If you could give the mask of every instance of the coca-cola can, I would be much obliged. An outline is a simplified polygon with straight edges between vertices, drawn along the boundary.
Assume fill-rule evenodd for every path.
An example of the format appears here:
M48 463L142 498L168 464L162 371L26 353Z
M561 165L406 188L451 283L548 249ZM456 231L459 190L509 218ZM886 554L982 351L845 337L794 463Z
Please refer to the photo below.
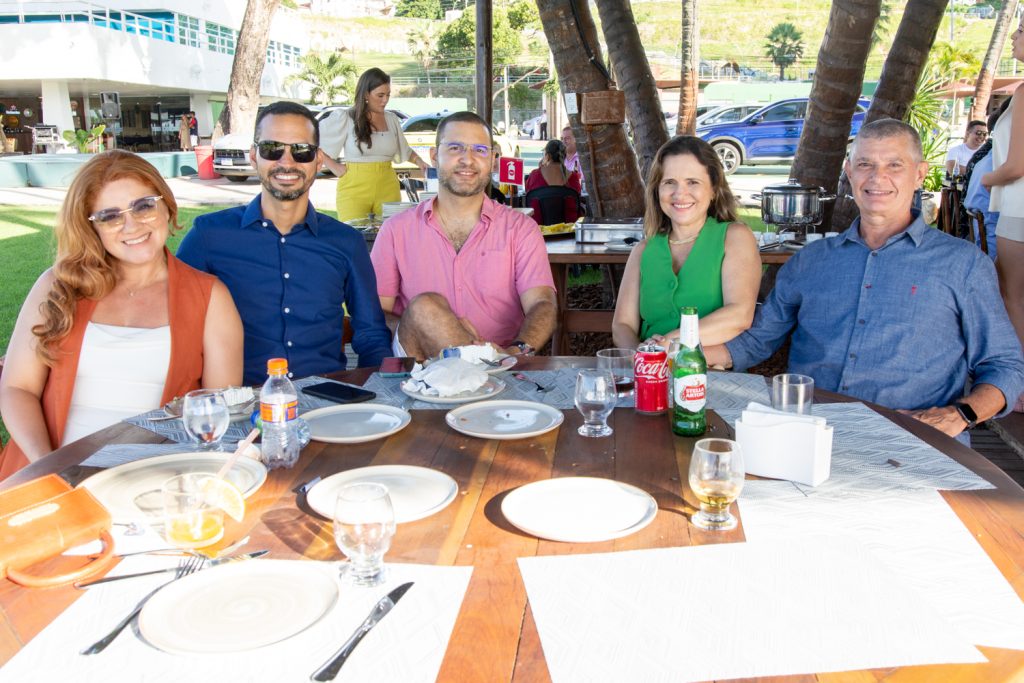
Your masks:
M638 347L634 361L635 395L635 408L638 413L654 415L666 413L668 407L668 390L669 376L667 364L667 354L665 348L652 344L643 344Z

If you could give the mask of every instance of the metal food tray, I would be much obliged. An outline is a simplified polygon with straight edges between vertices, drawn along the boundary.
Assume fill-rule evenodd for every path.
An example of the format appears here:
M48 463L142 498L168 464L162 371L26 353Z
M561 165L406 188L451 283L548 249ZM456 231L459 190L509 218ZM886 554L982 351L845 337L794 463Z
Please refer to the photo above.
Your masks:
M611 242L621 242L628 238L643 239L643 218L609 218L603 217L601 218L589 218L577 223L574 227L576 243L596 243L605 244Z

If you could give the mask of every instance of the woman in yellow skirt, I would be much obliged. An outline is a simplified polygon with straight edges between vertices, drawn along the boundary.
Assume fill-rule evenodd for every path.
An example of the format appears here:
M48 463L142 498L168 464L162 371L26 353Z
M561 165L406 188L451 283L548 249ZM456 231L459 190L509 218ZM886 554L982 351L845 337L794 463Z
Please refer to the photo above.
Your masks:
M391 162L411 161L425 171L428 166L409 146L402 132L399 117L385 109L391 94L390 77L377 67L364 72L358 80L354 106L346 110L336 110L320 122L320 146L325 155L325 166L338 177L336 207L339 220L344 221L363 218L372 213L379 217L382 213L382 202L400 201L400 184Z

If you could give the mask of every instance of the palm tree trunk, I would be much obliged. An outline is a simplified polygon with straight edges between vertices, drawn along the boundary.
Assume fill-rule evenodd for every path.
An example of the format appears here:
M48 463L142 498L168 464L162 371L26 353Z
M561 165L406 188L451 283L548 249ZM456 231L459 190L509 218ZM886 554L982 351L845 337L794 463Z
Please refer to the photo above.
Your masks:
M621 217L642 216L644 208L644 190L634 152L627 139L623 124L609 124L583 126L577 114L570 114L570 119L592 200L591 213L597 216ZM562 93L584 93L610 90L610 75L602 65L596 28L587 3L581 0L537 0L540 17L556 68Z
M625 94L627 116L632 128L634 148L637 154L641 175L645 177L657 151L668 139L661 105L654 77L651 71L628 0L596 0L597 6L616 79Z
M836 191L848 140L852 118L862 89L866 62L870 49L872 35L880 12L881 0L834 0L823 40L820 48L805 121L791 175L804 184L820 186L831 192ZM827 230L831 216L826 208L823 224Z
M696 0L682 0L682 27L680 91L677 128L674 134L683 135L694 135L697 103L699 87L699 28Z
M1006 0L998 13L995 26L977 80L974 101L971 110L969 120L985 120L989 101L991 96L992 83L997 69L1006 40L1006 36L1011 22L1016 15L1018 0Z
M886 118L904 119L913 99L920 76L924 69L939 26L949 0L909 0L885 61L878 86L866 116L865 122ZM834 230L847 228L859 212L852 199L847 198L845 183L839 192L831 223Z
M260 98L260 84L266 59L271 19L281 0L247 0L246 8L238 35L226 102L214 130L214 139L228 133L248 131L254 129Z

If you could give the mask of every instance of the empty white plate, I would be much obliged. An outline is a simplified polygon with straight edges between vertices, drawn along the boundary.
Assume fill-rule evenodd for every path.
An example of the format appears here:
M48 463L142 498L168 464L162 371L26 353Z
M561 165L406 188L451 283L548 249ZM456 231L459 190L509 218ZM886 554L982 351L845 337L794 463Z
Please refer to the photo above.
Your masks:
M440 404L455 404L471 402L489 398L498 394L506 388L505 382L495 377L489 377L485 384L475 391L459 393L453 396L433 396L406 388L406 381L400 385L401 390L407 395L424 402Z
M139 617L139 629L148 642L165 652L177 654L231 653L251 650L284 640L306 629L321 619L334 605L339 594L333 568L325 563L290 561L250 560L201 571L169 584L147 601Z
M313 440L330 443L360 443L386 437L403 429L411 422L411 416L407 411L386 405L373 403L359 403L357 404L334 405L307 412L303 416L307 423Z
M369 482L382 484L388 489L394 510L396 523L403 523L422 519L443 509L455 498L458 492L458 485L448 474L424 467L397 465L382 465L360 468L338 473L324 479L312 487L307 494L307 502L312 509L327 519L333 519L338 491L347 484Z
M585 477L565 477L536 482L522 486L508 494L502 502L502 512L508 521L521 530L544 539L567 542L599 542L627 536L647 526L657 514L657 503L649 494L634 486L608 479Z
M497 400L471 404L454 409L447 413L446 421L451 428L466 435L490 439L520 439L541 435L559 426L565 418L562 411L538 402L515 400Z

